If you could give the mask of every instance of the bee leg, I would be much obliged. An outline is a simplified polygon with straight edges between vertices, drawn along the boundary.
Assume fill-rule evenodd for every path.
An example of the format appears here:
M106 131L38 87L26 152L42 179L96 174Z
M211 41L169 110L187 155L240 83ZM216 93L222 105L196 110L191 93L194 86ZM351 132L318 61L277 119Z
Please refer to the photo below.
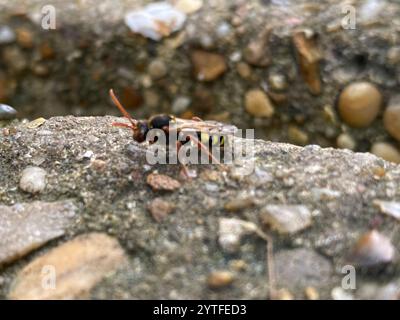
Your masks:
M119 122L114 122L113 121L112 126L123 127L127 128L134 129L132 125L130 124L123 123Z
M196 177L196 172L192 172L192 171L188 169L187 165L180 163L182 168L181 167L181 172L182 176L186 178L186 179L190 179ZM182 146L182 145L181 141L176 140L176 146L177 154Z
M197 146L204 150L208 155L211 160L215 163L219 165L222 165L219 160L214 157L214 156L204 144L192 135L191 134L190 138L193 142L197 144Z
M273 253L273 238L269 235L258 229L257 229L256 233L264 240L265 240L267 244L266 247L266 262L268 275L269 289L269 298L271 299L275 299L277 298L276 289L276 284L275 286L276 281L274 260Z

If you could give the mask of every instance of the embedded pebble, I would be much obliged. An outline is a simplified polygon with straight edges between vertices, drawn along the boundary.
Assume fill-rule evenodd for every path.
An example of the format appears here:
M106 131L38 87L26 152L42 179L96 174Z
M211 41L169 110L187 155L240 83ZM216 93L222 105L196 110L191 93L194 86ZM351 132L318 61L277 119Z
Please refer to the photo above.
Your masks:
M334 287L331 292L331 296L333 300L353 300L354 298L351 292L347 291L340 287Z
M256 200L254 197L248 196L246 197L240 197L232 199L225 203L224 208L226 210L230 212L234 212L242 210L253 206L256 204Z
M12 206L6 206L0 205L0 265L11 262L19 258L40 247L49 241L64 235L66 229L71 226L77 210L76 206L70 201L46 202L36 201L29 203L19 203Z
M356 142L352 136L350 134L346 133L342 133L337 137L336 142L337 147L343 149L355 150L356 146Z
M309 140L309 137L307 133L299 128L299 127L292 125L291 124L288 128L288 137L290 142L296 145L303 146L307 144Z
M236 252L239 248L241 239L244 235L252 233L257 230L257 226L253 223L238 219L232 218L220 218L219 223L218 242L222 249L226 251L231 253Z
M270 118L274 113L274 108L270 100L266 94L262 90L258 89L253 89L246 92L245 97L245 107L246 111L255 117L263 117Z
M388 50L387 55L388 63L392 65L396 65L396 64L400 63L400 47L398 46L394 47L393 47Z
M272 28L268 26L263 30L262 30L258 36L255 39L251 40L244 50L243 55L246 62L252 65L260 67L264 67L268 66L271 62L271 56L268 44Z
M244 62L240 62L236 65L236 69L239 75L244 79L249 79L252 74L252 70L250 66L246 63Z
M181 186L180 182L168 176L161 174L152 173L148 175L146 179L147 183L151 186L154 191L162 191L160 190L167 191L172 191L177 189Z
M33 34L30 30L23 28L17 28L16 31L17 41L19 45L23 48L29 49L33 47L33 38L34 40Z
M3 44L8 44L14 42L16 38L15 32L9 27L7 26L0 26L0 45Z
M400 202L390 201L379 200L375 200L374 203L380 210L381 212L397 219L398 220L400 220Z
M9 293L8 299L36 300L51 299L84 299L89 297L90 290L105 277L123 266L128 261L123 250L117 240L105 234L99 233L90 233L81 235L63 244L36 258L19 271ZM54 279L55 283L54 287L43 286L44 270L47 277L54 275Z
M43 192L45 190L46 186L46 171L43 169L39 167L26 167L22 172L19 184L19 186L23 191L34 194Z
M154 219L158 222L162 222L174 209L174 205L171 203L162 199L163 198L156 198L150 202L148 206L148 209L152 215Z
M294 296L293 295L289 290L285 288L280 288L275 294L273 298L273 299L285 301L288 300L294 300Z
M179 96L174 100L172 104L171 109L174 114L178 114L182 113L187 110L187 109L191 103L191 99L189 97L183 96Z
M305 295L308 300L318 300L319 298L319 294L317 290L313 287L308 286L308 287L305 288Z
M383 116L383 120L384 126L387 132L393 137L397 140L400 141L400 96L397 96L389 100L388 106L385 110Z
M377 230L372 230L368 232L363 234L357 241L352 251L349 256L349 262L353 263L356 267L372 267L384 265L389 264L393 260L395 253L395 249L392 244L389 238L381 234Z
M322 56L317 44L315 34L312 30L306 29L295 32L293 36L293 40L296 50L301 74L308 87L310 92L317 95L321 93L321 86L320 71L319 62Z
M4 104L0 104L0 120L10 120L15 118L17 114L17 112L15 109L8 105Z
M154 60L149 64L148 71L150 75L153 79L159 79L163 77L167 74L167 68L165 64L162 60L157 59L155 60Z
M308 227L312 224L312 217L311 213L307 207L302 205L266 205L261 212L261 219L263 223L268 225L280 233L285 234L292 234L302 230Z
M400 152L392 145L388 143L384 142L377 142L372 145L370 152L375 155L387 161L393 162L396 163L400 163Z
M360 6L359 10L360 12L359 14L361 23L365 25L373 23L379 18L380 13L384 10L385 6L384 2L383 2L379 0L367 0Z
M232 28L230 24L224 21L217 26L216 31L217 36L221 39L223 39L228 38L232 31Z
M182 12L189 14L193 13L199 10L200 10L203 5L203 0L178 0L174 2L175 9L176 8Z
M197 80L202 81L212 81L224 74L227 69L227 65L225 59L222 55L215 53L205 51L201 50L194 50L191 54L191 58L193 66L194 73Z
M30 129L34 129L39 127L45 123L46 121L47 120L41 117L39 118L38 118L34 120L33 120L26 125L26 127Z
M394 282L381 286L371 283L364 284L357 292L359 298L363 300L399 300L400 296L400 288L399 283Z
M151 39L157 41L161 40L163 37L167 37L171 34L181 29L186 19L185 13L172 6L169 2L157 2L149 4L141 9L129 12L125 16L125 24L130 28L132 32L141 34L143 36Z
M270 84L272 89L279 91L285 90L287 87L287 82L285 76L281 74L275 73L271 74L270 74L268 78L269 84Z
M213 289L217 289L225 287L231 285L234 280L234 276L232 272L223 270L219 270L221 271L214 271L208 276L207 283L209 287Z
M346 86L339 96L338 107L340 115L345 123L353 127L361 128L369 126L376 118L380 110L383 99L379 89L374 85L368 82L357 82Z

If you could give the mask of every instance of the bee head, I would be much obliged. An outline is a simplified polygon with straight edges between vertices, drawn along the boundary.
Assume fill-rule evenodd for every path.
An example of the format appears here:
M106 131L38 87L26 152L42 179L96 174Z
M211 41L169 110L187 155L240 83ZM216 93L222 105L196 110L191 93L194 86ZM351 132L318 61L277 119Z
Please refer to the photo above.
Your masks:
M136 128L134 128L133 133L134 131L133 136L134 140L140 143L146 140L146 136L149 130L149 126L147 122L145 121L138 121Z

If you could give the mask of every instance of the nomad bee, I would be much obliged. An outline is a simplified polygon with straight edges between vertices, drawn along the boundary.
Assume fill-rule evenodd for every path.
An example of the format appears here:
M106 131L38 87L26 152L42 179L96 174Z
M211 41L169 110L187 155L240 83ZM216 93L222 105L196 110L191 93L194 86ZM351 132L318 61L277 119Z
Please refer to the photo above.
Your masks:
M116 97L112 89L109 92L111 98L122 114L131 123L125 123L117 122L112 125L129 128L133 131L133 139L139 143L144 142L149 131L153 129L159 129L164 131L168 137L170 132L183 133L188 138L184 141L176 141L177 150L183 145L189 142L201 149L205 151L214 163L221 164L209 150L213 147L221 147L225 145L227 137L234 135L238 130L236 126L224 124L216 121L204 121L198 117L194 117L190 120L178 118L172 115L164 114L155 115L146 120L137 120L131 117ZM189 175L186 167L183 165L185 176Z

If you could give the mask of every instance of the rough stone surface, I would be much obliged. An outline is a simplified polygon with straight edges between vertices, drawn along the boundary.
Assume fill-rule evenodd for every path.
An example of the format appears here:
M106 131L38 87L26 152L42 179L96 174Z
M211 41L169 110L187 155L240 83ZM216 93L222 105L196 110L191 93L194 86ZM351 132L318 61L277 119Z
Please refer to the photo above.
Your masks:
M28 203L18 203L12 206L0 205L0 265L11 262L21 257L42 246L49 241L64 235L66 229L72 225L76 214L77 209L71 201L44 202L38 201Z
M123 251L116 240L106 235L98 233L92 233L79 236L72 240L53 249L47 253L37 258L23 268L18 274L9 294L9 299L68 299L85 298L93 286L108 274L115 271L122 266L127 261ZM54 286L50 287L52 285L49 278L47 283L45 277L50 277L55 276Z
M331 299L333 289L341 286L344 259L361 235L375 225L379 233L390 239L392 246L399 249L398 222L392 216L381 213L374 200L400 202L400 167L369 154L314 146L298 147L293 145L255 140L253 145L255 171L249 175L245 174L251 166L252 161L223 167L210 165L188 166L198 173L197 178L181 179L179 165L149 165L146 161L146 146L135 143L130 130L111 126L112 122L122 120L114 117L52 117L37 128L28 128L24 123L13 123L0 132L0 202L6 206L38 200L48 202L71 198L77 205L77 222L70 227L64 236L47 244L33 253L3 267L0 272L4 282L0 288L0 298L7 298L15 290L13 283L27 266L79 235L95 231L107 234L118 241L129 259L122 270L98 282L88 292L89 298L149 298L202 299L229 298L266 299L269 291L266 258L266 241L254 234L243 235L234 253L226 252L219 244L219 219L234 218L253 224L272 237L277 289L287 289L295 299L305 298L306 287L314 287L321 299ZM281 235L262 224L260 217L261 210L266 204L283 205L304 205L313 213L312 224L306 229L293 235ZM19 177L16 173L31 165L47 168L47 192L37 195L28 194L18 189ZM378 288L399 278L399 261L394 259L389 268L382 271L377 278L374 274L357 275L357 289L372 281ZM146 182L147 176L155 171L180 182L180 188L167 192L154 191ZM148 211L148 204L157 197L175 205L174 213L161 223L157 223ZM211 291L207 284L208 275L217 269L234 273L235 279L229 287ZM225 204L231 199L253 196L252 205L243 207L237 212L225 210ZM359 296L356 290L350 293L356 300Z
M317 285L319 288L323 288L332 278L332 274L333 272L331 263L324 257L311 250L300 248L302 249L284 250L276 254L276 267L279 286L288 289L292 292L296 292L299 288L303 288L303 290L309 286L313 286Z

